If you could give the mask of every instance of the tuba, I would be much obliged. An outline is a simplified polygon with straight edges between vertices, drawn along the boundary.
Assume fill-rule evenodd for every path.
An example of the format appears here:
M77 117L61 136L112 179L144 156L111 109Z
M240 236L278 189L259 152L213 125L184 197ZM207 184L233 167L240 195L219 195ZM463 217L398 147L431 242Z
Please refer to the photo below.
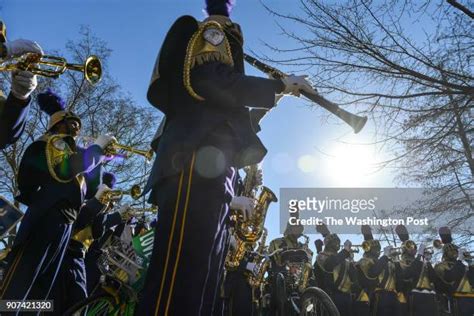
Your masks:
M264 231L264 224L268 208L271 202L277 202L277 197L270 189L262 185L261 176L261 170L257 164L245 168L246 176L244 182L244 190L243 195L248 197L255 198L260 188L260 193L257 199L254 215L249 219L245 220L239 215L234 216L235 221L234 230L234 235L236 242L234 249L230 249L227 255L225 264L226 268L231 269L237 268L247 252L253 250L258 240L261 238Z

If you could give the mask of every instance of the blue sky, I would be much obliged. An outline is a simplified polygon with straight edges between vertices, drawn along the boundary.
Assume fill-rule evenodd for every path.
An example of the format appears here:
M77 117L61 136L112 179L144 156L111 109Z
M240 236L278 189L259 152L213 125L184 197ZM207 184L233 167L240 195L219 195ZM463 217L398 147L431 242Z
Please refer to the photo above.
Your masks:
M109 65L110 73L138 103L145 107L150 106L145 97L153 65L166 32L177 17L186 14L192 15L199 19L203 18L204 1L178 0L133 1L115 0L71 0L63 1L9 0L0 2L2 17L7 26L9 39L25 38L35 40L47 51L63 50L67 40L77 38L80 25L86 25L113 50ZM387 170L373 174L371 164L386 158L383 152L378 152L371 146L347 145L343 143L367 143L374 139L371 121L361 133L354 135L350 128L327 116L327 112L320 108L307 108L307 102L291 97L287 97L264 119L260 136L268 150L263 166L265 184L278 194L280 188L297 187L394 187L392 177ZM281 36L275 22L258 0L239 0L232 13L232 18L240 24L244 33L246 50L272 55L263 45L264 40L273 44L292 45L286 38ZM278 204L270 208L267 223L270 232L269 240L278 236ZM298 11L297 7L288 7L289 0L274 0L264 2L278 12ZM254 75L264 75L247 66L247 73ZM292 69L281 69L288 72Z

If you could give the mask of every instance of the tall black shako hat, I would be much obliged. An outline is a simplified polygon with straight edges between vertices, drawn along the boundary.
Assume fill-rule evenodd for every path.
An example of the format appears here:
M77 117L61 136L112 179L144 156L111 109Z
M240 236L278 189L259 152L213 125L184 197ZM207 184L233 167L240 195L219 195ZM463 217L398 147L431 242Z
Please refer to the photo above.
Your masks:
M361 228L361 233L363 234L365 242L366 241L374 240L371 228L369 225L362 225Z
M340 243L340 240L337 234L331 234L331 233L326 224L323 223L319 225L316 225L316 231L321 234L324 238L324 245L327 247L331 248L335 248L339 247Z
M77 115L70 111L66 110L65 104L61 97L56 94L50 89L49 89L44 92L37 95L37 100L38 104L41 110L48 114L50 117L47 128L48 132L57 124L67 119L72 119L77 121L81 126L82 124L80 119Z
M407 228L403 225L397 225L395 229L396 233L401 241L404 242L409 240L409 234Z
M452 238L451 230L449 227L445 226L439 228L439 235L443 244L448 244L452 243L453 239Z

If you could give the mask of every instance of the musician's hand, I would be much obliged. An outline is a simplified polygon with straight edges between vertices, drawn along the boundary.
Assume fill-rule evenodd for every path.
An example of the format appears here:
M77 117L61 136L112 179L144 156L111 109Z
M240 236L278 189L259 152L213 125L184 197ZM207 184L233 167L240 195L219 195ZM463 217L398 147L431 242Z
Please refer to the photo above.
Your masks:
M237 242L234 236L235 235L231 235L229 243L229 249L231 250L235 250L237 246Z
M117 142L116 138L110 135L101 135L95 140L94 144L98 145L99 146L103 149L104 149L109 145L114 142Z
M383 251L384 252L384 256L390 257L391 256L393 247L390 245L388 246L386 246Z
M465 253L467 252L466 248L460 248L458 251L458 259L459 261L463 261L467 258L465 258Z
M7 53L6 57L8 58L20 56L25 53L30 52L39 54L43 55L44 54L42 49L39 45L39 44L33 41L23 39L13 40L15 41L6 42L5 45Z
M94 197L101 202L103 195L107 192L112 190L105 184L100 184L97 189L97 191Z
M417 256L424 256L425 254L426 245L424 243L420 243L417 250Z
M344 250L346 250L348 252L352 253L352 242L350 240L346 240L344 243Z
M131 211L132 211L129 203L124 203L118 210L118 212L123 220L126 221L128 221L132 216Z
M306 78L309 76L305 75L301 76L294 75L290 75L281 79L285 87L283 91L281 92L284 94L290 94L299 97L301 92L303 91L310 94L317 94L317 92L309 83Z
M24 71L12 71L12 76L11 93L18 99L22 100L26 100L37 87L37 80L36 76L30 72Z
M236 196L234 197L233 197L230 203L230 207L231 209L240 211L242 214L244 221L251 217L253 215L256 202L254 199L243 196Z

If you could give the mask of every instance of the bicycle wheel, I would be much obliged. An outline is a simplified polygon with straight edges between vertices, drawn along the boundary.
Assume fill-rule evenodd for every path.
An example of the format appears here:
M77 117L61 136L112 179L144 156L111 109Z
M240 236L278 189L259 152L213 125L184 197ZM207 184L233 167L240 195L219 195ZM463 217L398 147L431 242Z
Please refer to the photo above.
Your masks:
M115 308L115 304L114 299L110 294L104 293L98 293L92 295L86 299L82 301L77 303L70 308L65 312L63 316L85 316L83 315L92 316L104 316L113 315L112 313Z
M303 293L300 300L301 303L300 316L341 316L337 308L334 303L328 295L328 294L321 289L316 287L308 287Z

